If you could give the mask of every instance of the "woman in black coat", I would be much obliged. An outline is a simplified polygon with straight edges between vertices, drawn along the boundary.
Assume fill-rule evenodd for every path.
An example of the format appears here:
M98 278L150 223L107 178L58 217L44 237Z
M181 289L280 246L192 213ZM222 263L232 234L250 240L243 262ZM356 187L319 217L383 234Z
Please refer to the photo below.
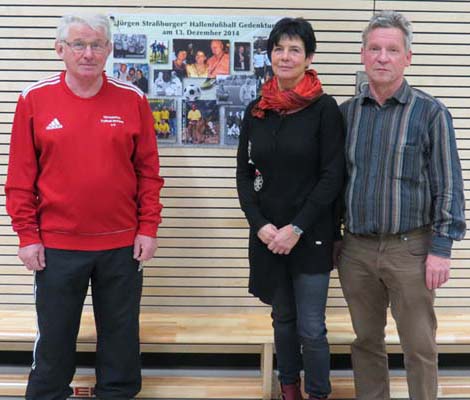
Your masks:
M268 41L268 49L275 77L263 86L261 98L248 105L242 126L237 157L237 187L241 206L250 225L249 251L250 269L249 291L271 306L280 381L284 400L301 400L299 373L303 365L305 376L305 390L310 399L326 398L331 391L329 379L329 347L326 337L325 312L334 241L338 227L334 204L343 186L344 146L342 118L335 100L323 92L315 70L308 70L315 51L316 41L311 24L300 18L284 18L275 25Z

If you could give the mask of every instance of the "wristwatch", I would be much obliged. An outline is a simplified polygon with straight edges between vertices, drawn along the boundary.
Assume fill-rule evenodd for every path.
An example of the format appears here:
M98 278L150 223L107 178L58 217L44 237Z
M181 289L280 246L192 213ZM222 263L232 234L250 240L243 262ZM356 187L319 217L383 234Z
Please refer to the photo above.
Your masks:
M301 236L303 234L303 230L296 225L293 225L292 223L293 231L297 236Z

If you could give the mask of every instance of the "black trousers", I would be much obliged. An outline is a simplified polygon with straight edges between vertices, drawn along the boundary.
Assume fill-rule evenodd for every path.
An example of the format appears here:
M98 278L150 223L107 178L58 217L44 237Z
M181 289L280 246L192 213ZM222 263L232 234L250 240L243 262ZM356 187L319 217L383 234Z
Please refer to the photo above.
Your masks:
M76 343L84 300L91 279L93 304L97 333L96 366L96 378L95 395L101 399L131 399L141 390L141 372L139 338L139 313L143 274L137 261L133 259L133 246L103 251L77 251L46 249L46 269L35 273L35 296L38 321L38 332L34 348L33 362L26 393L26 400L64 400L72 394L70 383L75 372L75 361Z

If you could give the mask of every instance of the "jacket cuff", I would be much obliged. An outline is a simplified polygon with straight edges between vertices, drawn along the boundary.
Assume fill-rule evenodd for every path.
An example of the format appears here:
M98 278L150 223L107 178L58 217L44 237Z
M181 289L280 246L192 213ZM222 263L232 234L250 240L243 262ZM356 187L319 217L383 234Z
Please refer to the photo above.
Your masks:
M447 258L451 258L451 252L453 241L452 239L434 233L432 237L431 245L429 253L440 257Z
M39 231L37 230L22 230L17 232L19 239L19 247L24 247L33 244L42 243L41 237Z
M157 238L158 227L160 226L148 223L141 223L138 228L137 233L138 234L155 238L156 236Z
M308 228L308 226L304 223L303 219L298 216L297 216L292 220L291 224L294 225L298 226L301 230L305 232Z
M254 221L251 225L255 232L256 233L264 226L270 223L268 220L261 218Z
M270 223L270 221L269 221L260 214L255 215L257 216L252 216L249 218L247 218L250 226L254 231L256 233L265 225Z

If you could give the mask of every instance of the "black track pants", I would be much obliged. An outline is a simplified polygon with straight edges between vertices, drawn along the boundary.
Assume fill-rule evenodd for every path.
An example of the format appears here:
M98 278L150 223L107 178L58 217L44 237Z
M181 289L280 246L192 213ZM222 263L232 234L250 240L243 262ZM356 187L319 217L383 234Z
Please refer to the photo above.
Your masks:
M133 246L103 251L77 251L46 249L46 268L35 275L35 295L38 320L38 333L34 349L34 359L26 394L26 400L65 400L72 392L70 384L75 372L75 359L76 343L84 300L91 279L93 304L97 331L96 368L97 383L94 391L99 399L128 399L134 397L141 389L141 373L139 339L139 314L143 272L139 270L138 262L132 258Z

